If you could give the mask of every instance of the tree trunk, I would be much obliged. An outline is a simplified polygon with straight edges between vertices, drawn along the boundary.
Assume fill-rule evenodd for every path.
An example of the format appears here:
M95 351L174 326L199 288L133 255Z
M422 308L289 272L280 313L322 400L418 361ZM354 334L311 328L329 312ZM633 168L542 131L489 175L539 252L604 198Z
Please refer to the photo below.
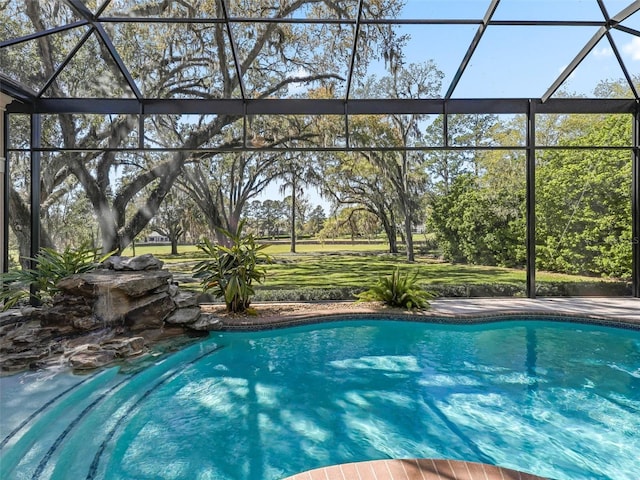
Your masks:
M410 215L406 214L404 224L406 247L406 254L408 262L414 262L415 260L413 241L412 232L412 224L411 220Z
M207 223L211 235L215 237L216 242L221 245L230 246L229 238L223 234L220 230L220 228L224 228L222 217L219 212L217 208L211 208L205 212L205 219ZM199 206L204 213L205 209L199 203ZM237 232L237 226L236 229Z
M119 247L119 242L118 237L119 237L112 212L108 205L106 205L97 216L97 219L100 227L101 237L101 241L103 252L111 252L115 251L118 256L123 252Z
M291 209L291 240L290 253L296 253L296 233L295 229L296 225L296 187L297 189L296 181L296 177L293 173L292 184Z
M174 237L171 238L171 255L178 255L178 238L174 236Z
M30 264L27 258L31 256L31 219L30 208L23 200L15 189L11 186L9 194L9 198L10 226L18 241L19 251L19 260L22 268L29 268ZM40 239L40 243L39 247L53 248L54 246L52 241L46 230L41 225Z
M389 245L389 253L393 254L398 253L397 238L395 226L391 225L389 221L387 220L386 216L379 216L383 226L383 228L387 237Z
M395 254L399 253L398 248L397 241L397 237L396 232L394 227L390 232L387 232L387 234L389 242L389 253L394 254Z

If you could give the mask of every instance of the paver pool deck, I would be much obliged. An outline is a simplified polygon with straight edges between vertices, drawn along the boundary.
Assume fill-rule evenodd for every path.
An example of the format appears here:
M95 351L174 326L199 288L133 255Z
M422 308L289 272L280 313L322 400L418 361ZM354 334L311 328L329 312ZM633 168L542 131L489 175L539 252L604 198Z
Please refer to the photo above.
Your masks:
M289 477L284 480L546 480L541 477L519 471L479 463L439 459L394 459L342 464L308 471Z
M598 324L640 329L640 298L585 297L535 298L497 298L445 299L433 301L430 309L422 312L405 312L395 309L385 309L378 306L340 302L321 304L309 304L307 309L293 306L287 310L287 304L280 304L280 309L270 309L265 305L256 305L256 309L266 308L266 313L255 318L239 317L222 318L223 330L248 330L276 328L333 320L356 318L363 316L381 318L405 318L414 321L468 323L498 321L514 317L523 318L527 317L566 321L587 321ZM330 466L296 474L284 480L499 480L535 480L543 478L531 474L490 465L445 459L388 459Z
M221 318L222 330L254 330L276 328L360 317L364 316L379 318L401 318L416 321L450 323L477 323L502 320L514 317L522 318L533 317L552 320L577 321L587 321L598 324L640 329L640 298L624 297L558 297L537 299L521 298L482 298L440 299L432 301L430 310L412 312L386 308L372 304L348 302L332 302L305 304L305 308L300 308L300 304L288 303L272 304L257 304L253 306L260 312L257 317L245 316L231 316Z

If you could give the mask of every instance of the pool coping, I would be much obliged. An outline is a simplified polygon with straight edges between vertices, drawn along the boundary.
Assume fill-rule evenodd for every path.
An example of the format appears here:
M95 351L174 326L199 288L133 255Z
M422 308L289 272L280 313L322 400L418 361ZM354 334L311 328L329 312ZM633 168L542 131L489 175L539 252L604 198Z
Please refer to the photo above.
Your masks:
M492 298L458 299L444 299L432 301L432 309L424 311L405 311L370 305L355 308L353 302L335 302L336 307L329 311L320 309L317 311L309 310L302 313L287 313L258 316L221 317L218 330L227 331L248 331L267 330L329 322L355 320L366 318L420 322L442 324L478 324L534 318L549 321L569 322L581 324L593 324L601 326L640 330L640 298L580 297L565 297L561 298L529 299ZM325 305L331 302L324 302L316 305Z
M446 459L408 458L404 459L387 459L339 464L306 471L285 478L284 480L449 480L453 479L460 480L546 480L542 477L508 468L474 462Z

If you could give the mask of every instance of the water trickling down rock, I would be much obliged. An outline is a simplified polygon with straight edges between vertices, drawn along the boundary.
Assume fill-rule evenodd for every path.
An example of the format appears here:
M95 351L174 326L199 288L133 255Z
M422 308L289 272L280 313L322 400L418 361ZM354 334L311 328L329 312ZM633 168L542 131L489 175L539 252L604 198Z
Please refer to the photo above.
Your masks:
M195 293L180 292L169 271L162 269L163 263L151 255L136 257L112 257L105 261L102 269L65 278L56 285L61 290L50 305L37 308L28 307L19 312L14 310L0 315L0 371L9 372L61 363L69 365L75 369L89 369L98 368L123 358L139 355L148 350L149 345L177 335L186 335L215 329L219 324L218 320L202 314Z

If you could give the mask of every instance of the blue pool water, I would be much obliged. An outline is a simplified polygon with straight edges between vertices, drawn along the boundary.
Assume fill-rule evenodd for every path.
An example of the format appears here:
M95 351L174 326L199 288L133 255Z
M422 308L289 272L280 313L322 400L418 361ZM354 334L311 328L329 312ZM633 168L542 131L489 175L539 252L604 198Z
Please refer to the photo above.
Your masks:
M0 378L1 408L0 479L112 479L275 480L308 469L336 463L388 458L425 457L460 459L495 464L561 480L610 478L637 480L640 476L640 332L578 324L532 321L513 321L473 326L440 325L386 321L356 321L252 333L222 333L158 361L134 373L123 374L114 368L88 376L43 372Z

